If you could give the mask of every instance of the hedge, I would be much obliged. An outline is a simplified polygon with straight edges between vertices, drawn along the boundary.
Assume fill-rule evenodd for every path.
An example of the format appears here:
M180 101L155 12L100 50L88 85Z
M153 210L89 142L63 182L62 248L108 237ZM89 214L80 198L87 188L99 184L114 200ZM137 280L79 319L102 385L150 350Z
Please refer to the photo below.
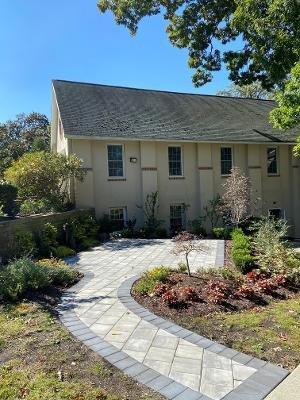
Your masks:
M235 229L232 233L233 246L232 247L232 258L237 268L241 270L244 273L248 272L251 268L254 262L254 258L251 254L251 241L250 237L246 236L241 229Z

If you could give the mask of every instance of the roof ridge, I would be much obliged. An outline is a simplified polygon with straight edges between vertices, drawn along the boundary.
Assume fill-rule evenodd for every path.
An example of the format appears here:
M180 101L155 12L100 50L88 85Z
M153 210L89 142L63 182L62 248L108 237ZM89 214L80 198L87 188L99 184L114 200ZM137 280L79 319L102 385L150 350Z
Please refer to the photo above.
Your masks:
M183 95L201 96L206 97L224 98L231 99L245 100L260 101L276 103L274 100L266 99L262 99L247 97L230 96L226 96L214 94L206 94L196 93L180 92L167 90L153 89L142 88L122 86L97 83L84 82L80 81L74 81L59 79L52 79L53 84L56 82L62 82L66 83L83 85L114 88L123 89L142 91L151 92L165 93Z

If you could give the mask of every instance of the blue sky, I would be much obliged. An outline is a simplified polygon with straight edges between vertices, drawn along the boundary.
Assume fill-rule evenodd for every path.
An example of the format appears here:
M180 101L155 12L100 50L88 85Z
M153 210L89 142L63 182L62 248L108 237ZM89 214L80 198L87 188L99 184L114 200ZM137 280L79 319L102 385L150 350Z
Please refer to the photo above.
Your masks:
M53 0L46 2L39 0L9 0L1 10L0 37L1 60L0 67L0 121L3 122L21 112L37 111L50 116L51 79L61 79L165 90L213 94L229 84L226 70L216 73L213 82L197 89L193 87L191 80L192 70L187 67L187 51L173 48L168 40L165 31L166 22L159 16L145 19L140 26L137 36L131 37L128 31L115 23L111 13L100 14L96 7L96 0Z

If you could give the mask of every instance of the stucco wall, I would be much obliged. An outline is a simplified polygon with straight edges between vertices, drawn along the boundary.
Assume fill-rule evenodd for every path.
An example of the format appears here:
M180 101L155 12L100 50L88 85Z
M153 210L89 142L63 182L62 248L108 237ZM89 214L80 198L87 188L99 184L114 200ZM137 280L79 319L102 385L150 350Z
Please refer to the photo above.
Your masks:
M76 206L81 207L95 207L97 216L108 213L110 207L127 207L129 218L136 217L140 225L144 216L137 206L143 204L147 194L158 189L160 202L159 213L160 218L166 221L168 227L170 205L183 203L187 206L187 219L191 220L198 217L209 200L222 191L222 185L226 178L221 176L220 165L220 144L141 141L114 141L124 145L125 171L125 180L109 180L107 169L107 144L112 142L102 140L72 139L70 146L73 152L84 160L84 166L89 169L87 177L83 183L76 184L75 190ZM295 225L295 236L300 237L300 218L298 209L300 196L300 176L299 161L292 158L291 146L285 145L278 145L279 152L280 176L267 176L267 145L249 144L232 144L234 165L239 166L250 177L252 184L252 205L253 213L259 215L263 212L266 216L269 208L284 208L289 225ZM168 145L182 144L184 178L174 179L168 177ZM137 164L130 163L130 157L137 157Z

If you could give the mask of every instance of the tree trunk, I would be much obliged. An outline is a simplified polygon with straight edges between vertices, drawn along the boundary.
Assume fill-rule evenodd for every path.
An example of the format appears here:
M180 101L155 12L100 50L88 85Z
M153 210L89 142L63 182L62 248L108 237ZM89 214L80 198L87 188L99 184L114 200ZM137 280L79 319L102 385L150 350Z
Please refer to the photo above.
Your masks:
M188 276L191 276L190 267L189 265L188 254L185 255L186 261L186 263Z

